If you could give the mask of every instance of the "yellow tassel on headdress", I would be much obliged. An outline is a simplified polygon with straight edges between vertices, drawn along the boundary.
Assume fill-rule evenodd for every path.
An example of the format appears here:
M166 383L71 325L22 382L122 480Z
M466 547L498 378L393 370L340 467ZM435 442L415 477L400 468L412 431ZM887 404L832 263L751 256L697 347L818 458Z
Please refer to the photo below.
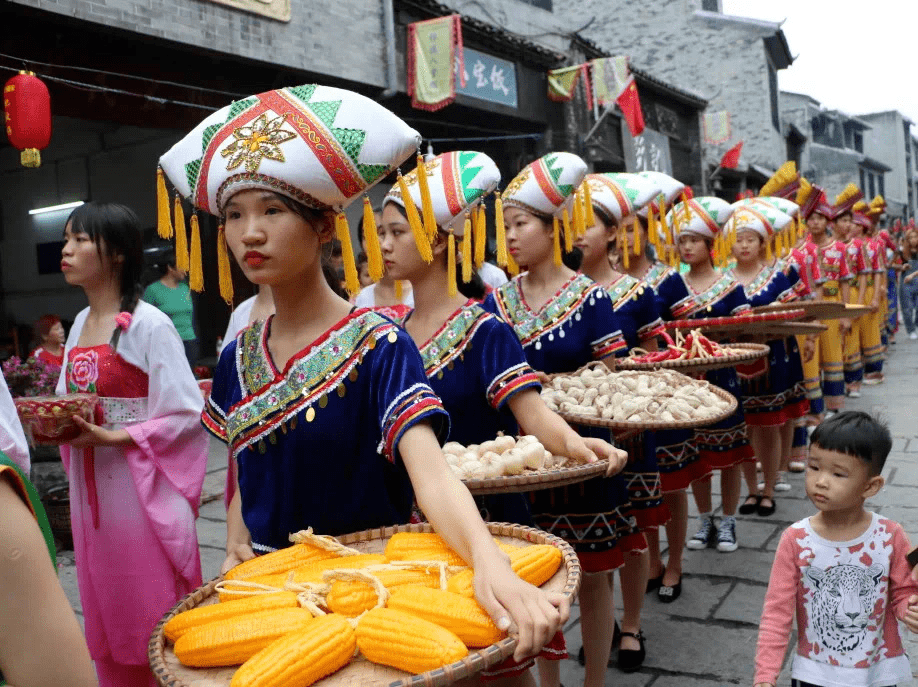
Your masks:
M620 248L619 252L623 268L627 271L630 267L630 252L624 227L624 226L621 227L620 242Z
M197 213L193 213L190 222L191 229L189 267L189 288L196 292L200 292L204 290L204 286L202 262L202 253L199 223Z
M507 270L511 277L518 275L520 272L520 268L511 254L507 255L508 262L507 266Z
M222 224L218 227L217 246L217 258L218 272L219 292L221 297L228 305L232 306L233 300L233 287L231 270L224 228Z
M345 285L346 289L351 296L356 295L360 289L360 284L355 262L349 227L346 215L342 210L335 215L335 224L336 236L341 245L343 264L345 276Z
M683 191L682 196L683 209L684 213L684 220L686 224L691 223L692 217L692 211L690 206L689 201L684 192Z
M773 259L772 243L770 239L766 239L765 243L765 247L766 259L768 263L771 263Z
M412 230L416 245L421 256L424 261L429 264L433 261L433 256L431 246L431 239L427 234L422 224L415 205L409 192L403 177L400 172L398 175L398 184L401 196L403 200L407 219Z
M383 276L384 270L380 244L373 210L368 197L365 196L363 206L363 229L364 239L366 246L368 266L368 272L370 279L374 282L378 281Z
M642 250L639 221L636 216L635 216L632 222L633 237L634 245L634 255L639 256Z
M812 186L805 177L801 177L800 182L800 186L795 199L796 205L803 205L804 201L810 196L812 190Z
M404 294L403 283L401 280L394 280L394 285L395 297L399 304L403 303L404 298Z
M877 194L870 202L870 208L886 208L886 202L881 194Z
M495 199L495 221L496 243L496 258L498 266L505 267L508 265L508 256L506 243L505 228L501 194L497 191Z
M591 198L591 192L589 186L589 182L585 180L583 184L583 198L585 213L584 218L586 226L590 227L594 226L596 222L595 217L594 210Z
M647 221L648 225L648 240L655 249L659 256L660 248L660 237L658 233L658 227L656 219L656 214L651 207L648 211Z
M851 209L855 212L864 212L868 207L867 203L863 200L860 200L853 205Z
M557 217L553 217L553 261L556 266L562 265L561 241L559 221Z
M759 191L759 196L770 196L774 194L794 182L797 176L797 170L795 161L786 161L774 174Z
M174 218L175 240L176 268L182 271L187 272L189 268L189 262L188 243L185 222L185 217L181 199L177 194L174 200Z
M573 245L573 240L571 232L572 230L570 218L567 208L565 206L562 213L562 220L563 224L565 253L571 252Z
M432 242L437 230L435 217L430 196L426 167L423 156L419 153L417 156L417 167L416 171L421 199L421 203L424 227L430 240Z
M470 282L472 278L473 265L472 246L472 224L469 212L466 212L463 231L461 255L462 257L462 279L464 283Z
M157 231L160 238L167 240L173 238L173 227L172 225L168 194L165 181L165 176L162 168L157 168Z
M659 205L659 211L660 227L663 237L663 242L667 245L672 244L673 240L673 237L669 228L666 216L665 203L661 195L661 201Z
M837 197L836 195L835 205L840 205L843 203L847 202L854 197L861 193L857 186L850 182Z
M484 263L486 252L487 237L485 208L482 203L476 210L474 216L474 266L477 270Z
M452 297L457 295L456 272L456 253L455 238L453 232L449 232L448 236L447 255L447 281L448 295Z
M585 210L582 204L582 200L578 194L576 194L574 200L573 207L572 226L574 234L573 233L573 238L577 238L584 235L586 230L585 221Z

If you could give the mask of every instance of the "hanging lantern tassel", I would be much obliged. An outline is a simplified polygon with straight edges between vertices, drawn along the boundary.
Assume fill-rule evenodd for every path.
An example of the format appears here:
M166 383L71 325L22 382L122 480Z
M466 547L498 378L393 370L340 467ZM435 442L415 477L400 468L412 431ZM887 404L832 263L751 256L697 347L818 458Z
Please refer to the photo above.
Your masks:
M596 223L594 210L591 198L591 193L588 181L584 181L583 188L583 197L585 213L585 221L586 227L592 227Z
M410 226L419 252L423 260L428 264L433 261L433 256L431 248L431 240L426 233L405 182L403 177L399 172L398 179L398 183L406 214Z
M363 206L363 226L364 240L366 245L369 277L374 282L378 281L383 277L384 269L380 244L373 210L368 197L365 195Z
M417 167L416 171L421 199L421 204L424 227L427 233L428 238L432 242L437 230L437 225L431 201L425 162L423 156L419 153L417 156Z
M559 221L557 217L553 217L553 261L556 266L562 265L561 241Z
M464 283L470 282L472 278L473 265L472 246L472 223L470 214L467 210L465 216L462 241L461 258L462 256L462 279Z
M501 194L497 191L495 201L495 221L496 243L496 256L497 262L500 267L506 267L508 264L508 257L506 241L505 227Z
M190 289L198 293L204 290L201 240L199 223L196 211L190 219L191 235L190 241L189 274L189 285Z
M401 280L394 280L395 297L399 304L402 304L404 299L403 300L404 293L403 284Z
M481 267L485 259L487 238L485 209L483 205L479 205L475 212L474 219L474 266L477 270Z
M456 250L454 233L451 230L448 235L447 273L447 279L448 295L452 297L456 296L458 291L456 281Z
M639 223L637 217L635 216L632 222L633 237L634 245L634 256L640 256L642 249L642 242L641 240Z
M359 292L360 288L358 273L356 267L349 226L346 215L343 211L339 211L335 216L335 226L336 236L341 245L343 264L345 275L345 285L347 290L350 295L355 295Z
M159 237L165 240L173 239L173 229L169 204L168 192L166 187L165 176L162 168L157 168L157 232Z
M231 269L228 253L228 248L225 236L224 226L222 224L218 226L217 247L219 291L221 297L228 305L232 306L233 302L233 289Z
M189 258L187 237L184 212L181 199L177 194L174 200L174 218L175 240L176 268L187 273L189 269Z
M564 252L568 253L572 250L573 246L571 231L572 231L570 218L567 207L565 207L562 214L562 218L564 233Z

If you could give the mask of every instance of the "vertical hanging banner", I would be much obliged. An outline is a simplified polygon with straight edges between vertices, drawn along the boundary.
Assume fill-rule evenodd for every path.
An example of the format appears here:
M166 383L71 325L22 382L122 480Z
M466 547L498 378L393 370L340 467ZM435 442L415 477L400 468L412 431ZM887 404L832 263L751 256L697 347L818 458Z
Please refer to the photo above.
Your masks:
M623 56L602 58L591 61L593 96L596 102L601 106L612 104L624 90L627 86L630 75L627 58Z
M717 112L705 113L703 119L704 138L706 143L716 145L726 142L730 137L731 133L730 114L725 110Z
M407 66L408 92L412 99L412 106L417 109L436 111L453 102L456 94L456 72L463 78L464 67L461 32L461 16L457 14L449 16L408 24Z

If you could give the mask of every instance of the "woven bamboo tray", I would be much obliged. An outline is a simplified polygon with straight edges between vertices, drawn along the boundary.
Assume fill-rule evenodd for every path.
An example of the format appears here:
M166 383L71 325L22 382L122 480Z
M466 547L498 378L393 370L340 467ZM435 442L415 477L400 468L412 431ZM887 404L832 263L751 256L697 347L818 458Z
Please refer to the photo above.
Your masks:
M846 304L839 301L827 300L802 300L789 303L775 303L754 308L753 312L757 314L780 312L791 310L804 310L805 314L804 320L827 320L856 317L866 314L870 311L869 306Z
M752 326L760 326L768 323L799 320L807 315L803 309L796 309L773 312L722 317L675 320L665 323L666 329L699 329L709 336L711 331L732 333L746 331Z
M709 389L723 400L729 404L726 410L716 415L704 418L682 421L667 422L663 421L643 421L639 422L617 421L590 416L578 415L556 411L564 420L572 424L599 427L614 430L638 430L642 431L659 430L691 429L717 423L733 414L737 408L737 399L727 392L707 382L694 380L698 383L708 384Z
M509 637L486 648L472 651L462 660L429 672L413 676L397 669L372 663L359 655L340 671L314 684L320 687L436 687L451 685L500 662L512 655L517 643L515 638ZM216 603L215 584L224 578L218 577L183 598L156 626L148 646L148 656L153 673L161 687L228 687L237 667L201 669L189 668L179 663L163 632L164 626L174 615L198 606ZM579 589L581 574L580 563L571 546L559 538L534 528L502 523L487 523L490 532L500 541L518 545L525 543L554 545L562 550L563 564L552 578L541 587L546 590L561 593L572 599ZM397 532L433 532L429 523L422 523L369 530L337 537L341 543L367 553L381 553L390 537Z
M595 463L586 464L548 470L528 471L522 474L489 478L461 480L473 495L482 495L527 492L569 485L597 477L604 473L608 467L608 460L600 460Z
M657 362L637 362L630 358L617 359L614 364L617 370L646 370L669 369L692 375L702 372L734 366L750 362L767 356L770 350L767 345L752 343L735 343L720 346L726 351L725 355L709 358L698 358L683 360L668 360Z
M751 327L746 331L740 333L736 332L725 333L724 336L730 338L743 338L744 336L753 337L757 340L770 340L779 339L791 336L803 336L811 334L818 334L828 329L828 325L818 321L794 321L792 322L784 322L764 323Z

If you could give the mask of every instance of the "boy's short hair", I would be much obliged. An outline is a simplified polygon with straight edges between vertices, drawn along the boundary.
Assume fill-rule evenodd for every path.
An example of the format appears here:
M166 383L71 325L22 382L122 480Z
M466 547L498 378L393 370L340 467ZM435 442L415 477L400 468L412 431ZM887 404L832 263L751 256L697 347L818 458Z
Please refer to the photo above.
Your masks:
M880 475L892 446L892 437L886 425L867 413L860 411L843 411L824 421L815 428L810 439L811 444L823 449L857 457L867 463L871 476Z

